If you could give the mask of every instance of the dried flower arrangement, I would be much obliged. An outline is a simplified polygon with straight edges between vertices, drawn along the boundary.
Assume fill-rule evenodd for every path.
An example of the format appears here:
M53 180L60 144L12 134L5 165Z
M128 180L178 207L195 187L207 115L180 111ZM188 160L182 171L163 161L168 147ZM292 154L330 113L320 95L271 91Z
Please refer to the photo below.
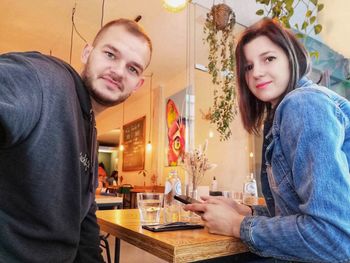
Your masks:
M216 167L218 165L209 163L209 161L206 155L206 153L208 145L208 140L205 140L205 142L203 146L199 145L198 148L194 149L193 151L187 152L185 154L184 160L183 167L188 173L190 177L190 181L192 184L193 189L193 193L194 193L202 179L206 171L210 170Z

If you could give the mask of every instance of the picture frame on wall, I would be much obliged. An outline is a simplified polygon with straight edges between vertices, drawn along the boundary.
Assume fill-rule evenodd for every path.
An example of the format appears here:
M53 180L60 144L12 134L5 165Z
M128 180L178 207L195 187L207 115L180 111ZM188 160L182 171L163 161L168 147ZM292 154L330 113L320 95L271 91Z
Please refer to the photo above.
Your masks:
M123 143L124 147L123 156L122 171L136 171L143 170L145 166L145 127L146 115L140 118L124 125L123 126Z

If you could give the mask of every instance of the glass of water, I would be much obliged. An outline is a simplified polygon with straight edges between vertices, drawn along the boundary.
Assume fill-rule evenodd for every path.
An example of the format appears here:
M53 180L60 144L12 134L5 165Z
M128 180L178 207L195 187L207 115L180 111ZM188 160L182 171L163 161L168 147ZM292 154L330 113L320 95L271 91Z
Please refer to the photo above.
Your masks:
M137 202L140 216L140 220L142 225L146 225L159 224L160 220L160 214L163 201L163 193L137 193Z

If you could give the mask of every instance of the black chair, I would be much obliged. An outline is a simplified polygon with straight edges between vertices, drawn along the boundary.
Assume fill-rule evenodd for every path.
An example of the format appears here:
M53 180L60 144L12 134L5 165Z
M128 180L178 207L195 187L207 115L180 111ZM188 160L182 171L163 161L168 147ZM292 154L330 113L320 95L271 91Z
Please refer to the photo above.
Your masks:
M100 237L100 247L101 247L106 250L107 259L107 263L111 263L111 258L109 245L108 240L108 238L110 234L108 232L106 235L100 234L99 239Z

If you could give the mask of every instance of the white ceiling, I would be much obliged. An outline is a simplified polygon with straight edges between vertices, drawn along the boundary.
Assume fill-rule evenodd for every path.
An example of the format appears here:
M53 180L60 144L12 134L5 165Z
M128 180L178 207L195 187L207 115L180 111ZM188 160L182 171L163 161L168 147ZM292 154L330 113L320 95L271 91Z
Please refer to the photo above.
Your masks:
M21 0L17 1L11 0L0 0L0 7L1 12L0 21L0 53L15 51L22 51L35 50L56 56L68 61L72 55L71 64L80 71L80 53L85 43L74 31L73 40L72 52L70 52L72 27L71 19L74 6L75 8L75 25L80 33L89 43L100 27L103 0ZM146 30L153 41L154 51L152 61L145 73L147 75L154 74L153 81L154 86L161 85L184 70L186 66L186 27L187 11L174 14L166 11L162 8L161 0L104 0L104 23L115 18L122 17L133 19L139 15L143 16L140 23ZM349 58L350 54L350 28L347 20L350 13L350 2L346 0L319 0L325 4L325 8L321 13L320 21L324 27L321 37L330 47ZM225 0L235 10L237 21L242 24L248 25L259 19L255 14L257 7L255 0ZM218 3L223 1L203 0L192 1L195 5L205 10L204 6L210 8L213 2ZM149 81L145 81L145 87L138 92L136 96L144 96L148 90ZM203 23L205 17L196 15L196 23Z

